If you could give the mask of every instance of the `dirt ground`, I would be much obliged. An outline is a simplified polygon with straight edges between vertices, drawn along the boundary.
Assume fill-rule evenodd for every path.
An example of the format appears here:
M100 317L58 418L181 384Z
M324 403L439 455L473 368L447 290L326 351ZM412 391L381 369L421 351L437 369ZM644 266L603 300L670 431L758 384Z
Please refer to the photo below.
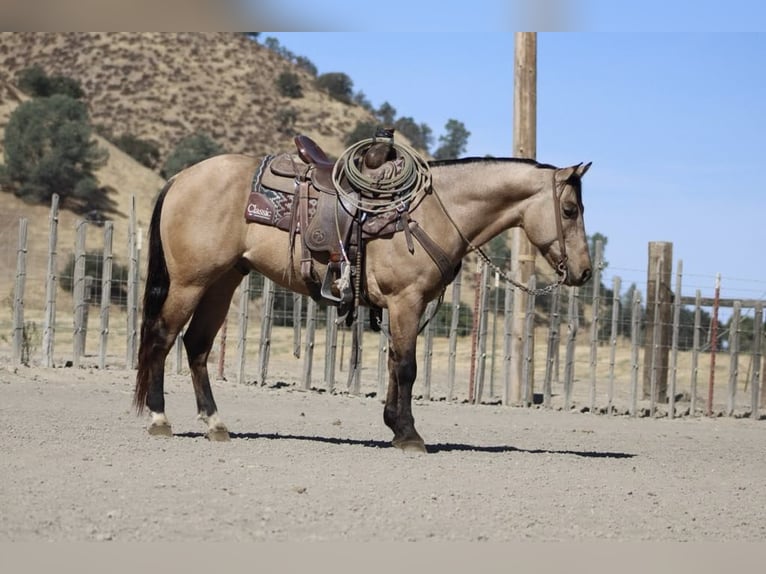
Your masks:
M175 437L149 437L145 420L131 411L134 372L126 370L11 368L0 369L0 431L3 437L0 460L0 541L498 541L762 541L766 539L766 459L763 455L766 422L731 418L644 419L497 406L418 401L414 406L418 428L428 444L429 455L404 454L388 445L392 435L383 422L379 399L299 390L296 384L257 386L215 381L214 390L222 417L233 433L230 443L211 443L203 437L204 425L196 419L193 392L187 375L168 375L166 385L168 411Z

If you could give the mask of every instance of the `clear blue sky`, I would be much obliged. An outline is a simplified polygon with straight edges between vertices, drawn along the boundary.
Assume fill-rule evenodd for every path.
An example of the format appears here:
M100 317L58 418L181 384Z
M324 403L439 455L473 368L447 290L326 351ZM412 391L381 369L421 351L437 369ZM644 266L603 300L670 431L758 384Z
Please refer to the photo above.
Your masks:
M612 275L621 275L624 287L634 282L644 291L649 241L671 241L674 245L674 275L677 259L684 260L684 295L693 295L696 288L711 297L716 273L723 274L723 297L766 298L765 252L766 194L759 177L766 164L763 139L766 134L766 34L750 33L673 32L665 33L542 32L538 34L538 160L562 166L585 161L594 161L584 181L586 231L607 236L605 284L610 284ZM512 149L513 33L490 29L459 32L389 32L383 24L374 32L263 33L277 38L282 46L311 60L321 72L344 71L376 107L388 100L399 114L430 125L437 141L448 118L461 120L471 133L465 155L510 156ZM766 10L756 3L744 24L763 21ZM698 25L728 29L732 23L702 19ZM667 11L684 25L683 13ZM719 3L697 2L700 9Z

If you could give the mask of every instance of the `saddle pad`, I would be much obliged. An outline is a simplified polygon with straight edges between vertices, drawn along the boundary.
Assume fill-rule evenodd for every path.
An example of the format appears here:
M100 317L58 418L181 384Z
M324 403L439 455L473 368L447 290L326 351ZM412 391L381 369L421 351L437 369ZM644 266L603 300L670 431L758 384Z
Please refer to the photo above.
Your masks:
M253 178L251 191L245 211L245 220L279 228L286 231L290 230L293 208L295 201L295 179L293 173L279 178L269 177L269 181L272 185L268 186L264 184L264 175L271 166L272 161L284 165L281 161L277 161L280 157L266 156L261 163ZM308 214L311 219L316 211L317 199L309 198ZM272 169L272 173L276 171Z

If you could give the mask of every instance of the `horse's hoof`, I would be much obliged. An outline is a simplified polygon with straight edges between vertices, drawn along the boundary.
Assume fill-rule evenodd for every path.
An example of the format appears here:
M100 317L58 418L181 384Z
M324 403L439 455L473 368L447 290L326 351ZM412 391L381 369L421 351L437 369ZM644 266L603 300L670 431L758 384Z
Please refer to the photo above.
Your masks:
M228 430L225 428L218 428L214 429L210 429L206 435L209 440L215 442L225 442L230 441L230 436Z
M427 451L423 440L414 439L398 440L394 439L392 442L393 446L400 449L402 452L409 453L416 453L423 454L427 453Z
M171 426L168 424L153 424L148 427L148 433L152 436L173 437Z

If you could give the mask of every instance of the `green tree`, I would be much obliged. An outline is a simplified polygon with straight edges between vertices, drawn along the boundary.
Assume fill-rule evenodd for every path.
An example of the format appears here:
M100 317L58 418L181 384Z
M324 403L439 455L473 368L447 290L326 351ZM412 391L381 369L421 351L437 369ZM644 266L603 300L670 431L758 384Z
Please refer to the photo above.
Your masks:
M397 111L390 103L386 101L375 111L375 115L378 120L385 126L393 126L396 116Z
M35 97L48 97L56 94L65 95L75 99L83 99L84 93L78 81L69 77L58 75L49 76L40 66L36 65L24 69L20 71L17 77L17 82L20 89L29 95Z
M422 151L427 152L432 142L433 136L430 128L426 123L417 124L413 118L409 117L403 117L396 120L393 125L395 129L406 137L411 142L412 146Z
M131 134L123 134L114 139L114 144L119 148L141 164L150 169L156 168L159 163L160 157L160 151L157 144L148 140L141 139Z
M305 56L296 56L294 60L295 65L302 69L306 71L313 76L316 77L318 73L318 70L315 64Z
M301 98L303 94L302 88L298 76L294 72L285 71L280 74L277 80L277 85L280 95L291 98Z
M320 89L326 92L333 98L344 103L350 104L353 100L353 82L347 74L340 72L330 72L318 76L316 80L316 86Z
M64 95L57 94L46 98L36 98L23 103L13 112L6 127L4 144L5 174L17 196L31 202L48 202L53 194L57 193L69 208L88 210L99 207L102 199L94 171L105 164L109 154L93 140L86 104Z
M164 164L160 172L163 177L168 178L174 175L184 169L203 160L223 152L222 147L214 141L206 134L201 132L197 132L182 139L176 146L170 154Z
M434 158L438 160L458 158L465 151L470 133L466 128L462 122L454 119L449 119L445 125L445 133L439 137L440 146L434 153Z

